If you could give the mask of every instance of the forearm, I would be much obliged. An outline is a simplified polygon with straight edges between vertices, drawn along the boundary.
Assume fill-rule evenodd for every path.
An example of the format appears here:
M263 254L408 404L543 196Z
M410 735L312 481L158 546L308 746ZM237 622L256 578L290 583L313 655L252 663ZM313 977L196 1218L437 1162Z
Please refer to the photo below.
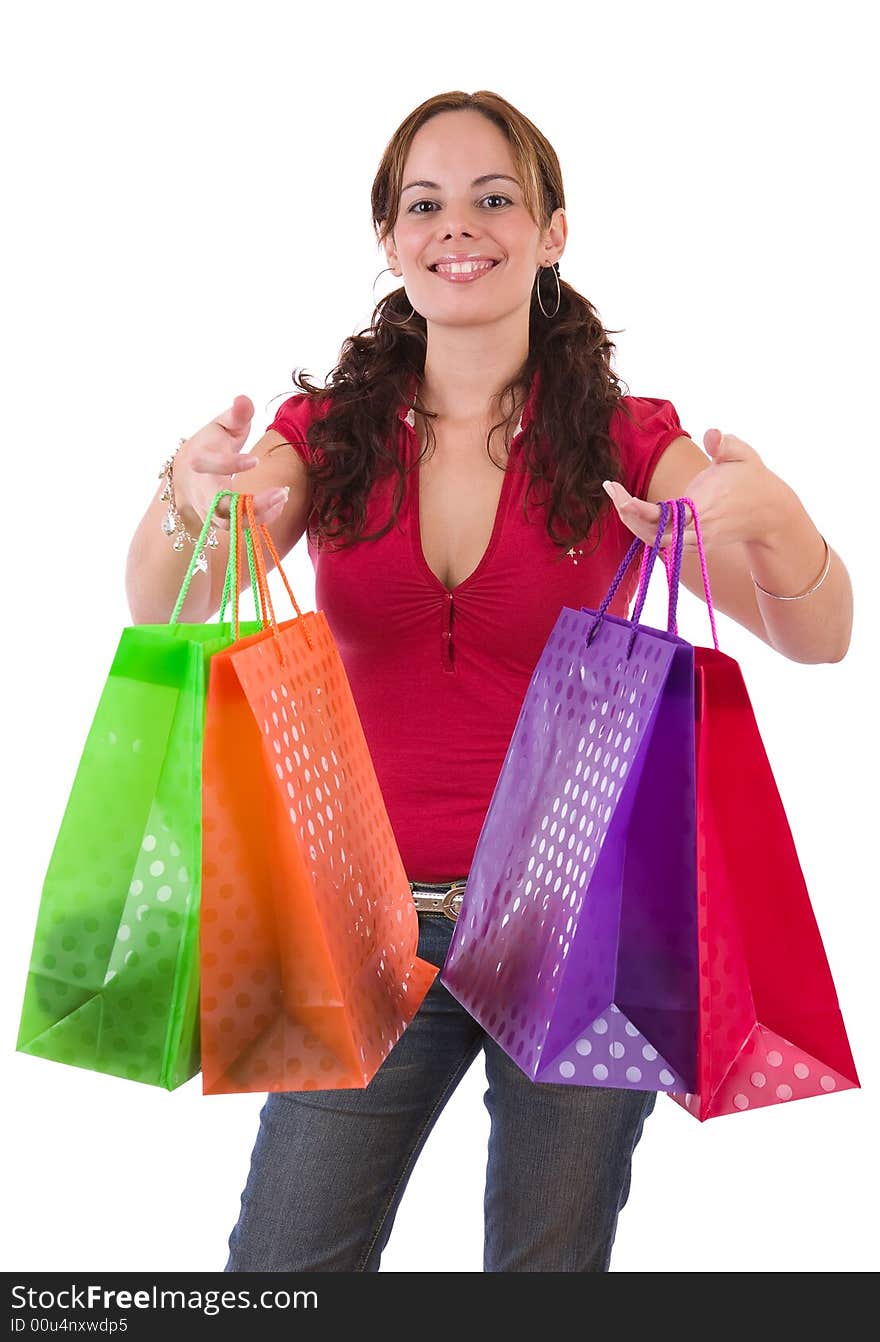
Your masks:
M822 663L840 661L849 647L853 616L853 599L851 583L845 565L830 543L830 566L827 575L817 590L799 600L780 600L763 592L756 585L755 593L771 645L788 659L803 663ZM818 579L824 567L825 549L822 538L793 489L779 479L778 525L761 539L747 543L746 548L750 571L755 581L773 593L786 596L797 596L807 591Z
M134 624L167 623L175 606L194 548L187 541L179 552L173 549L173 538L161 531L161 524L168 511L168 503L161 500L165 482L160 482L153 498L132 539L127 558L125 581L128 602ZM208 572L195 571L178 616L180 622L205 623L219 611L229 551L229 531L216 530L218 545L207 549ZM180 511L187 531L197 537L202 527L198 517L182 506Z

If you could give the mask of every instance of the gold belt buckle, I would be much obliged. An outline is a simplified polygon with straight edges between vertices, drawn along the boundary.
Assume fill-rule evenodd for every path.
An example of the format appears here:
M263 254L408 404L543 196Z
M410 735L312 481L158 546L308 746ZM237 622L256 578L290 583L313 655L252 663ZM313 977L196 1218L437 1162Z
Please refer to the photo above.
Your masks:
M452 901L456 895L465 891L465 882L457 882L452 884L447 892L443 895L440 910L443 914L453 921L457 921L459 909L454 909Z

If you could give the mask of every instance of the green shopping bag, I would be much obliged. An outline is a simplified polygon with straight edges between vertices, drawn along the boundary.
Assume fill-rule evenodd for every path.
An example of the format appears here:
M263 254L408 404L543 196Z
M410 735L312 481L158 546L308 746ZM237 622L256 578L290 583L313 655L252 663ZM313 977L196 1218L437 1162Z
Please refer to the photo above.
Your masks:
M199 1071L198 919L201 869L201 758L209 666L212 655L234 642L233 623L223 621L234 578L238 494L222 489L213 500L168 625L134 625L124 628L84 747L44 881L23 1002L16 1051L173 1090ZM182 624L177 621L218 501L231 495L230 554L218 624ZM250 530L246 534L255 612L260 613ZM260 620L239 624L239 638L261 631L264 623Z

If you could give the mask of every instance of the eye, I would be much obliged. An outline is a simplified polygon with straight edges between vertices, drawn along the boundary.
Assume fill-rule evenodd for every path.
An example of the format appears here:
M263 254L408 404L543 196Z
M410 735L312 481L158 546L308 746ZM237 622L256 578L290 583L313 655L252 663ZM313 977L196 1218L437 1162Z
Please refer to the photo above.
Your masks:
M409 213L424 213L417 208L421 205L431 205L437 203L427 200L421 200L415 202L408 210ZM493 199L503 201L508 204L512 203L509 198L499 193L491 193L482 199L485 200Z

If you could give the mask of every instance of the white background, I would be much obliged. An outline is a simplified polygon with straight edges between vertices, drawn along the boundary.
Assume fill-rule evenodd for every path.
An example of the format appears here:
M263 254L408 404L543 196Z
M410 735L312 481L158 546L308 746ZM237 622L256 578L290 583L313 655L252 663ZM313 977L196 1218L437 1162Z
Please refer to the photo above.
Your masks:
M570 234L561 273L595 304L617 343L616 366L632 394L671 398L696 442L713 425L744 438L793 487L852 575L856 614L851 650L841 664L795 664L719 614L720 647L740 662L814 903L864 1089L699 1123L663 1096L645 1128L612 1260L612 1271L840 1271L875 1268L878 964L876 634L877 422L876 113L868 4L586 4L538 9L487 2L472 9L309 10L294 4L154 3L146 7L81 2L21 5L4 20L2 322L8 534L4 718L5 930L2 949L4 1268L20 1270L221 1270L264 1096L202 1097L198 1077L174 1094L15 1053L17 1026L41 886L77 763L122 627L131 622L123 588L126 552L170 450L245 392L256 405L251 443L263 434L297 365L324 379L345 337L367 325L385 259L370 228L369 187L385 144L405 114L431 94L488 87L519 106L553 142L563 166ZM442 1113L409 1183L381 1270L480 1271L487 1122L480 1057ZM705 605L682 589L678 629L695 643L712 642ZM313 608L313 575L303 540L285 563L301 605ZM660 578L642 618L665 625ZM274 574L278 610L290 610ZM397 283L383 274L375 298Z

